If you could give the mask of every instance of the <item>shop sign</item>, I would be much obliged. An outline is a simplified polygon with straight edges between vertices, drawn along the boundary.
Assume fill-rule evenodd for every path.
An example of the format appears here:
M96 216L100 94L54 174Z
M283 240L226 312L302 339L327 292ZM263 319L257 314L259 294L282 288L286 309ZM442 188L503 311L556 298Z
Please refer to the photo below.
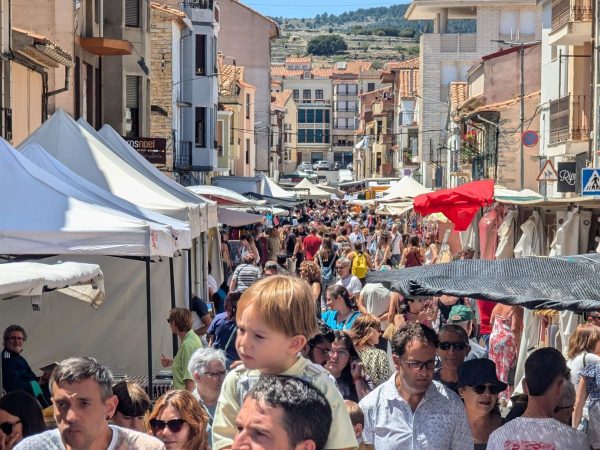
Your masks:
M166 138L132 137L122 137L126 142L149 162L153 164L162 165L166 164Z
M557 187L557 192L576 192L576 180L577 166L576 162L559 162L557 165L558 180Z

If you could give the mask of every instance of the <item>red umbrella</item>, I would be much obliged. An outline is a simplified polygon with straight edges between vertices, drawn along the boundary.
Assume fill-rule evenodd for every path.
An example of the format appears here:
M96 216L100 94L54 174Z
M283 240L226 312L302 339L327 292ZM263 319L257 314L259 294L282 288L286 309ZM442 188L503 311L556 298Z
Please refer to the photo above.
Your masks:
M494 180L484 180L467 183L455 188L441 190L430 193L420 195L414 198L414 210L424 216L429 214L441 212L455 225L455 231L465 231L471 223L474 216L479 208L491 204L493 200L494 188Z

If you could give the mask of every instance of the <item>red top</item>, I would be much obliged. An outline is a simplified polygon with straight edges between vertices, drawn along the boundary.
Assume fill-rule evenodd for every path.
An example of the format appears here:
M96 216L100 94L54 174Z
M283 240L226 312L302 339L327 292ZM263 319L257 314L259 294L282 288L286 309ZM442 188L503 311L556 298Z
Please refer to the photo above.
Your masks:
M304 238L303 243L305 251L305 259L309 261L313 261L316 254L318 252L322 242L321 238L315 235L310 234Z
M490 322L492 311L497 304L494 302L483 300L477 300L477 306L479 311L480 319L480 335L489 335L491 332L491 327Z

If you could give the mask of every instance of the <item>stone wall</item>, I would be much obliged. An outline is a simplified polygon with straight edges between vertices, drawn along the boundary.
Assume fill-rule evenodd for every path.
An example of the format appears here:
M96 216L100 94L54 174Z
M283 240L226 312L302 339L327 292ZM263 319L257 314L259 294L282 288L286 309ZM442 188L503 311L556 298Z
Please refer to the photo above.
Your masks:
M151 8L151 59L150 64L151 84L151 93L150 97L151 107L150 135L167 139L166 154L166 165L158 168L170 174L173 168L173 110L173 89L172 50L173 20L170 14Z

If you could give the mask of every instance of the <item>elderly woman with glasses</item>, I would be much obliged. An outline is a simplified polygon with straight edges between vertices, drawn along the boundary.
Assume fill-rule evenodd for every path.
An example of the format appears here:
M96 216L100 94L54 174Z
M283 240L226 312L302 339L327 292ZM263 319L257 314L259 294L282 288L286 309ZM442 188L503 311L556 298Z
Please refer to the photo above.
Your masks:
M507 385L499 380L496 375L496 365L489 359L484 358L467 361L459 368L457 387L459 394L463 400L474 443L474 450L485 450L488 440L491 433L502 425L502 419L498 407L498 394L506 389Z
M207 414L191 393L181 390L172 390L160 397L156 403L149 417L149 424L153 435L164 443L167 450L208 450L209 446L206 429L208 420Z
M208 415L208 426L207 430L210 443L211 435L212 420L216 411L217 402L220 394L222 385L226 374L226 359L225 354L222 350L211 348L200 348L191 356L188 368L194 379L196 388L192 394L197 399Z
M357 317L352 326L349 333L353 341L354 346L363 364L365 373L369 375L373 382L374 386L378 386L389 379L392 372L389 360L386 352L380 349L376 348L381 334L381 329L380 320L374 315L368 314Z

